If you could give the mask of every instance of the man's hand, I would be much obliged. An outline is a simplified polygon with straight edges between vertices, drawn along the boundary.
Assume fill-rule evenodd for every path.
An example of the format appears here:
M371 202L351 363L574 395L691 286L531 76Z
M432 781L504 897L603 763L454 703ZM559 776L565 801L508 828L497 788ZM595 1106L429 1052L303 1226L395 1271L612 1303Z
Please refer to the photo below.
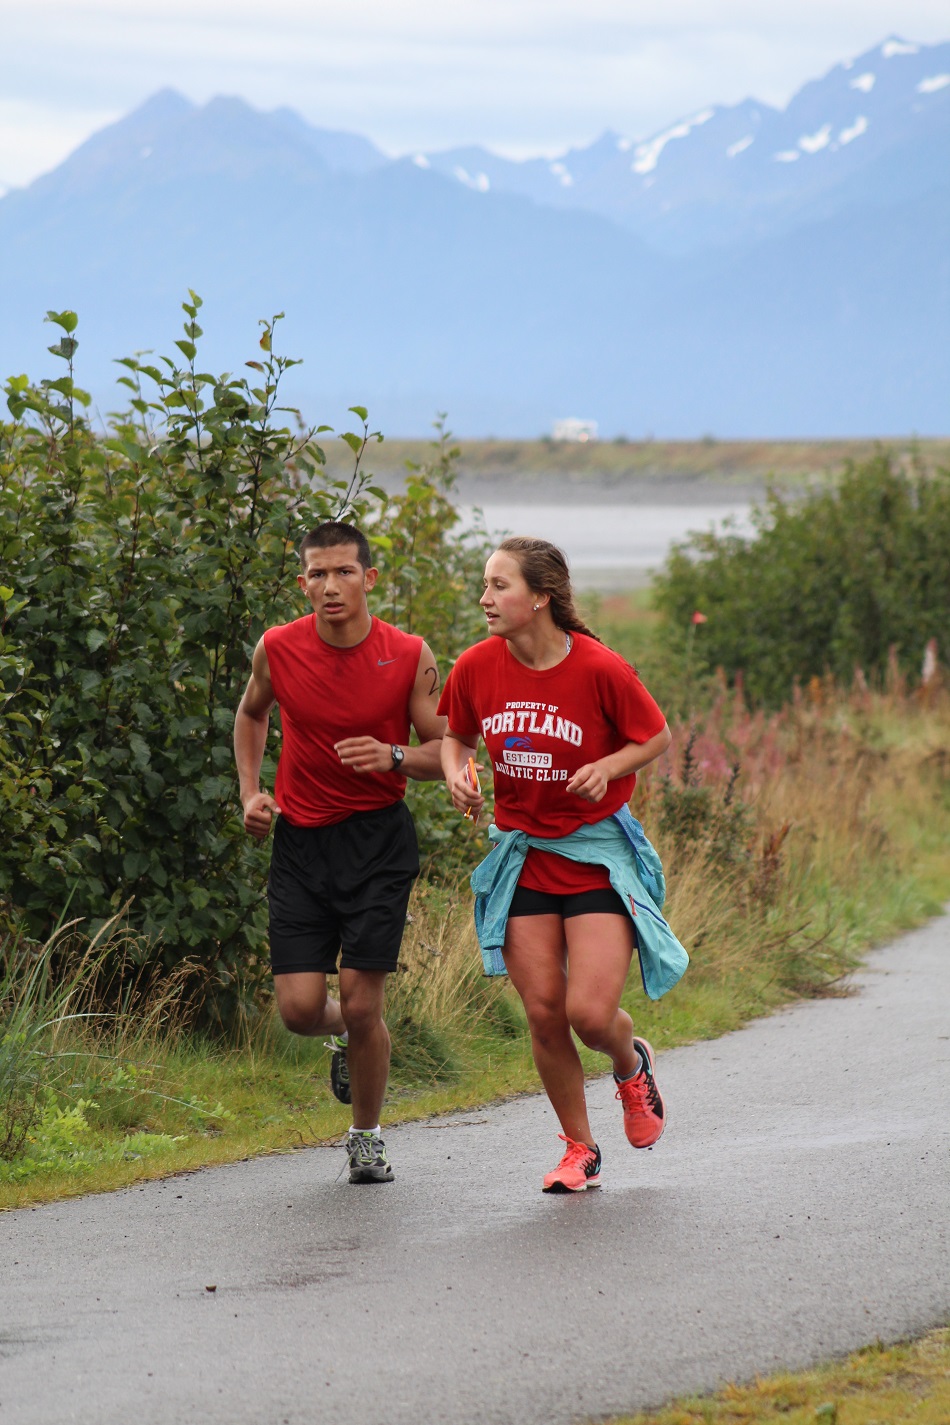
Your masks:
M279 808L273 797L265 792L258 792L251 795L244 804L244 820L245 830L257 840L264 840L270 831L274 815L279 813Z
M609 781L602 763L594 762L579 768L566 786L566 791L575 794L584 799L596 803L604 798Z
M343 739L334 746L342 764L359 774L393 772L393 765L391 744L380 742L369 736Z

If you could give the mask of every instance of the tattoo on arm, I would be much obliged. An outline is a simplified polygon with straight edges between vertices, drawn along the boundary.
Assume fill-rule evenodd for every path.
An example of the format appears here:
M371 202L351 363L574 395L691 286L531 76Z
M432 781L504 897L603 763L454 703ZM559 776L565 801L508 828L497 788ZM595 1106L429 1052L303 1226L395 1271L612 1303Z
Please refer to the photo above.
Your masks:
M438 674L435 666L430 666L425 670L424 675L431 677L431 684L428 690L428 696L434 696L438 690L440 685Z

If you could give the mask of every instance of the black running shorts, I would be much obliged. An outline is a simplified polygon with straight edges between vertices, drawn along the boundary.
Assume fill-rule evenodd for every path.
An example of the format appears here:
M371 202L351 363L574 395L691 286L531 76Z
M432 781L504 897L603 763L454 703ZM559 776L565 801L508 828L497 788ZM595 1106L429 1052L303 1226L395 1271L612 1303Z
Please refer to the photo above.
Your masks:
M274 974L301 972L336 973L338 956L341 968L391 972L396 968L412 884L420 869L415 829L407 806L401 801L385 809L355 813L341 823L317 827L297 827L277 817L268 885L271 967Z
M507 918L548 914L558 915L565 919L579 915L605 913L628 917L628 913L620 896L611 886L576 893L561 895L544 892L518 885L513 895Z

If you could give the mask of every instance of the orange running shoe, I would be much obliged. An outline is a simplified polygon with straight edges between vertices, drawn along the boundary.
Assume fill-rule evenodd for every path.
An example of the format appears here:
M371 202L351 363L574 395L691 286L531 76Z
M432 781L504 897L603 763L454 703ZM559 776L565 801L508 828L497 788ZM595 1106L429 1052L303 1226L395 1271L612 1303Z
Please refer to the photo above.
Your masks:
M648 1148L657 1142L666 1125L666 1111L664 1102L655 1082L655 1054L647 1041L635 1037L633 1042L643 1061L640 1072L631 1079L617 1083L616 1098L621 1101L624 1111L624 1129L629 1142L636 1148Z
M588 1187L598 1187L600 1182L601 1156L599 1147L590 1148L586 1143L573 1141L563 1134L558 1134L567 1145L567 1149L557 1168L545 1176L542 1188L544 1192L560 1193L585 1191Z

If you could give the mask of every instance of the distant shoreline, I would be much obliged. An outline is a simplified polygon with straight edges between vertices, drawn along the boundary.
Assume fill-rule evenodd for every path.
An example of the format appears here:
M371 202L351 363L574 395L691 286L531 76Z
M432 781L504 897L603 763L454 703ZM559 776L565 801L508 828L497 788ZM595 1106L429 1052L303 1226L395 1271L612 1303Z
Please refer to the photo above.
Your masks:
M793 492L835 478L849 461L867 461L880 447L894 452L908 466L916 456L926 469L950 465L950 437L916 441L912 438L797 441L732 441L707 439L687 442L649 441L557 442L547 441L457 440L460 451L457 497L466 504L499 503L541 499L547 504L604 503L679 505L701 498L703 504L758 500L770 485ZM407 461L420 464L433 459L433 446L428 440L387 439L366 449L365 465L383 487L394 492L404 483ZM341 476L348 469L339 447L332 443L327 450L330 473Z

